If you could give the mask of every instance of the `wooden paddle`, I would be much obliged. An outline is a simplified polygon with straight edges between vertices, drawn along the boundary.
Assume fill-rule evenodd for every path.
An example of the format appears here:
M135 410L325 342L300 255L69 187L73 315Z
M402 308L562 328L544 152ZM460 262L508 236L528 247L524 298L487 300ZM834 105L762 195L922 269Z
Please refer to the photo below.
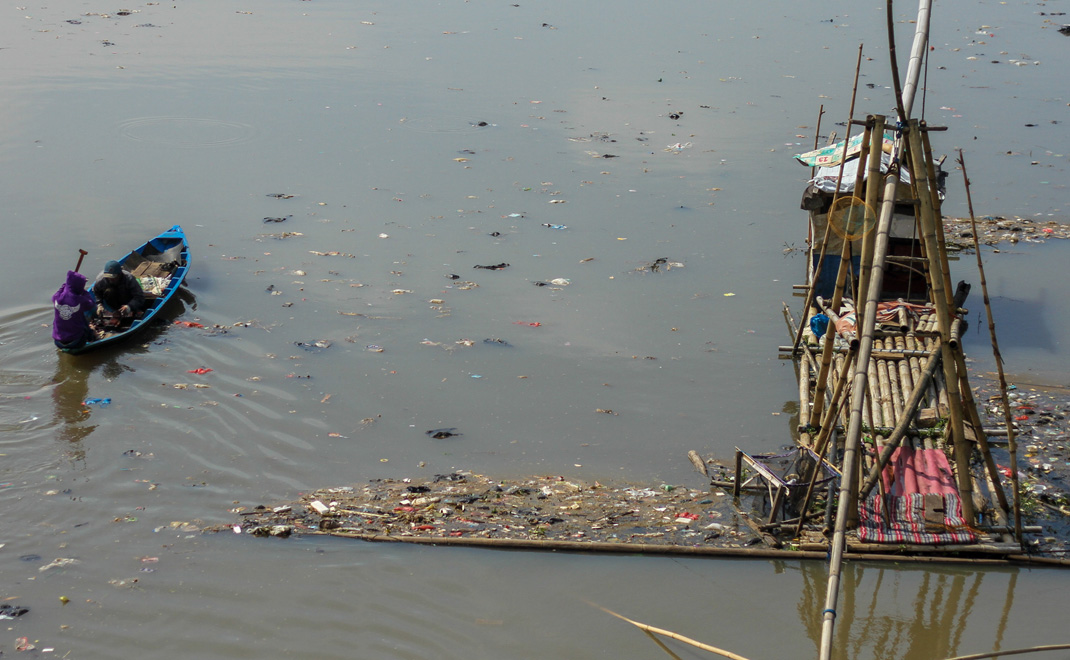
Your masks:
M84 258L88 253L85 249L79 249L79 256L74 272L79 272L82 263Z

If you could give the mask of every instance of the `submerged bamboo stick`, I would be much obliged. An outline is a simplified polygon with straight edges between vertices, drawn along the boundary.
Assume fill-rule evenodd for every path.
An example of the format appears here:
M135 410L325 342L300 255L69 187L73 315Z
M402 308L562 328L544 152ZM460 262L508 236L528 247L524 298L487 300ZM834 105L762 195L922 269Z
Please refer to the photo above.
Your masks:
M652 634L658 634L684 643L703 650L734 660L747 660L746 658L737 654L702 643L674 632L658 628L632 620L608 609L604 607L590 603L596 607L609 614L625 621L637 627L652 637ZM655 638L654 638L664 650L673 655L668 649Z

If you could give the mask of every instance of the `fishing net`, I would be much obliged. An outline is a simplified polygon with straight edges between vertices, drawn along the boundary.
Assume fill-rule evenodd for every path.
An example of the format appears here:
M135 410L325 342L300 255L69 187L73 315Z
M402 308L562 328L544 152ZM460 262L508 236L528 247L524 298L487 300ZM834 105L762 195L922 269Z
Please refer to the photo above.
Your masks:
M861 238L875 226L877 219L875 213L861 198L854 196L837 198L828 214L831 227L842 239L852 241Z

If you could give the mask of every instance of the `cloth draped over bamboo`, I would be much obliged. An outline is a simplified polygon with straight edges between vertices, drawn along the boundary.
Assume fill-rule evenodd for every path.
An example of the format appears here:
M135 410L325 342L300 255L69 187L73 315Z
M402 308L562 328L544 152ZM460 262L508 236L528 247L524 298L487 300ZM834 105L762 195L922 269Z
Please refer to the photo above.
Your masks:
M836 182L838 178L839 166L834 167L824 167L818 168L813 178L809 181L809 185L813 186L821 192L832 193L836 192ZM849 166L844 169L839 189L839 193L851 193L856 189L857 176L854 168ZM911 176L908 168L902 167L899 171L899 179L902 192L907 192L911 183ZM891 155L882 153L881 164L881 174L887 174L891 161ZM867 169L862 170L863 179L869 178ZM902 197L907 198L904 194Z

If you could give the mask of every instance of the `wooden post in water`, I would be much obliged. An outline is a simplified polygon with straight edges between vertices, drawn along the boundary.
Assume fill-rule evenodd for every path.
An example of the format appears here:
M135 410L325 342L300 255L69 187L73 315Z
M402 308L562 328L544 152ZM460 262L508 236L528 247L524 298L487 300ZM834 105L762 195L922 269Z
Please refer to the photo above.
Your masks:
M928 179L922 144L920 122L912 118L907 133L912 180L917 184L919 206L918 216L923 235L932 286L932 298L936 312L941 341L942 361L950 411L950 430L955 453L956 474L964 521L969 525L975 524L975 514L973 500L973 489L970 477L970 456L972 448L964 435L962 402L960 392L956 361L949 344L951 340L951 317L941 261L942 254L938 246L932 200L928 190Z

